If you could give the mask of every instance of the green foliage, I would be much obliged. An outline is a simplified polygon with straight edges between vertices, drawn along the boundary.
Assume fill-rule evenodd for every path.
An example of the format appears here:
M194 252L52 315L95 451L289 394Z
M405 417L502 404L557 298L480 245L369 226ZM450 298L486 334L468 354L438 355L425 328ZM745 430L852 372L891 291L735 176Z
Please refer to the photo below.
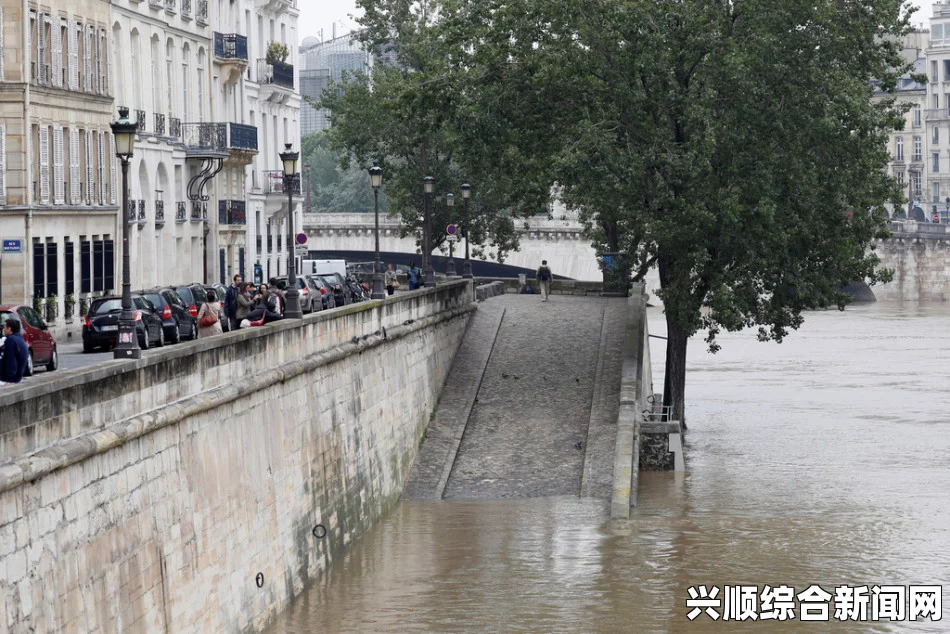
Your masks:
M278 42L273 41L268 44L266 52L266 63L273 65L279 63L284 63L289 55L289 50L287 46Z
M374 209L374 198L367 171L353 164L342 168L340 153L330 148L329 138L326 132L316 132L302 138L302 155L304 163L310 165L311 206L315 212L336 213L372 213ZM380 192L380 213L388 213L389 204L384 187ZM306 180L302 185L306 188Z

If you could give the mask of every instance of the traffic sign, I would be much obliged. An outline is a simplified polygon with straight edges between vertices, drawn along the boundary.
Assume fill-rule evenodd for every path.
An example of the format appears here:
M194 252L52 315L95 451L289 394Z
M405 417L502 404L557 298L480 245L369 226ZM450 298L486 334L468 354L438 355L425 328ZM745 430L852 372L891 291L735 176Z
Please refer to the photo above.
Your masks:
M452 243L460 241L459 240L459 236L456 234L449 234L446 238L448 242Z
M306 245L308 241L306 234L301 232L296 235L295 240L297 245Z
M446 229L447 235L452 236L456 236L457 234L458 229L457 225L453 224L449 224Z
M306 246L300 245L295 245L295 255L299 257L305 257L308 255L309 251Z
M2 243L2 253L20 253L22 250L22 239L4 239Z

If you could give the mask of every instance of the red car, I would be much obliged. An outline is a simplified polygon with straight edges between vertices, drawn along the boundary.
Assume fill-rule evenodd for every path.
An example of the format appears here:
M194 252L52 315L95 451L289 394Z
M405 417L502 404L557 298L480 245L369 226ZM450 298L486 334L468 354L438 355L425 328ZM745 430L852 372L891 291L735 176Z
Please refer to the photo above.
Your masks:
M24 305L0 305L0 325L12 316L21 322L21 333L28 346L30 355L25 375L32 376L34 369L34 364L46 367L47 371L55 371L58 366L58 352L56 342L50 334L47 325L33 309L32 307Z

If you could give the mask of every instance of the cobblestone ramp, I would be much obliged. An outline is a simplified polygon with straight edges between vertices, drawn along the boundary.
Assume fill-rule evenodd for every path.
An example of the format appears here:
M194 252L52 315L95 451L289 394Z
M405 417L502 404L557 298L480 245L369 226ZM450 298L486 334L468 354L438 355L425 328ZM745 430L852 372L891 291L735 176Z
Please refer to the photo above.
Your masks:
M606 496L610 490L617 404L619 397L622 326L625 300L584 297L553 296L545 304L536 296L507 295L481 304L479 311L484 307L505 308L453 462L443 468L443 478L448 474L441 498L512 498L584 494ZM455 383L458 357L442 394L469 389L467 385ZM470 330L462 347L471 345L474 332ZM489 342L483 342L480 354L484 355ZM592 445L588 452L588 431ZM437 418L444 414L441 406Z

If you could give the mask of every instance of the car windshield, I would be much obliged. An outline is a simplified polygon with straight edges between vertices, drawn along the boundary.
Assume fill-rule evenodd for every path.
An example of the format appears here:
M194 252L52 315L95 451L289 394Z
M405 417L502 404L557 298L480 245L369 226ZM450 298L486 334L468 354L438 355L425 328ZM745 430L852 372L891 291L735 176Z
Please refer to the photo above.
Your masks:
M94 315L102 315L122 311L121 298L108 298L94 301L90 307L89 312Z
M135 307L141 310L151 310L151 306L140 296L134 296L133 301Z
M178 294L187 305L190 306L195 304L195 300L190 288L186 287L177 287L176 290Z
M163 307L164 303L163 299L161 295L156 293L157 294L146 294L145 297L147 299L156 307Z
M208 296L206 290L203 287L197 286L191 288L196 301L199 305L204 303L208 301Z

